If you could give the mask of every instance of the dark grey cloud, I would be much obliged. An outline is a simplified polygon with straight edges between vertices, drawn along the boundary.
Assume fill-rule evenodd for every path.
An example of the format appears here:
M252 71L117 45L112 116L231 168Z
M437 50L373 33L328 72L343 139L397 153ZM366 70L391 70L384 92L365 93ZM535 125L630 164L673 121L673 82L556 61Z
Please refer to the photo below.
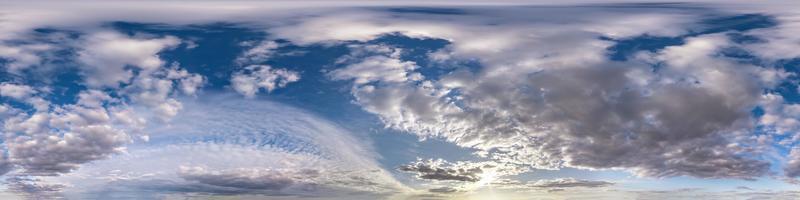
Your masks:
M488 164L470 163L462 162L452 163L439 159L431 159L427 160L420 160L398 167L398 170L410 173L414 173L418 179L445 181L454 181L475 182L480 180L480 176L486 168L494 168L495 166Z
M0 175L3 175L7 173L12 170L13 170L14 166L14 165L3 152L1 155L0 153Z
M441 193L446 194L458 192L459 190L455 188L449 187L437 187L439 188L434 188L428 189L429 192L436 193Z
M279 190L288 187L296 183L292 174L286 172L266 170L250 169L244 169L229 171L207 171L202 168L186 168L179 171L179 176L184 179L190 181L194 181L205 184L217 186L236 188L248 189ZM309 172L308 174L312 175L319 174L315 172Z
M565 189L559 188L555 188L553 189L548 189L547 192L558 192L565 191Z
M534 182L529 183L528 186L538 188L563 188L582 187L591 188L612 186L615 183L603 181L597 181L587 180L568 178L560 178L562 179L541 180Z
M784 167L784 174L788 177L793 178L800 177L800 148L795 148L790 151L790 153L788 156L788 161Z

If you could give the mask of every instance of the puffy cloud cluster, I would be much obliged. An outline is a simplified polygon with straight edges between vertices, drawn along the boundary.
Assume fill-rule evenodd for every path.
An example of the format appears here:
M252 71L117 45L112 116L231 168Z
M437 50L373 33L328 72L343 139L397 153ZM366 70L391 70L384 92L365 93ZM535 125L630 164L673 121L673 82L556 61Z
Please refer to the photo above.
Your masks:
M785 136L780 139L773 138L774 142L787 145L800 141L800 135L795 134L800 128L800 121L796 118L800 117L800 105L792 103L787 103L781 95L773 93L768 93L763 95L762 96L760 106L764 113L758 120L758 124L764 127L767 127L766 131L772 135L779 136Z
M247 98L253 98L263 87L268 93L276 89L284 87L288 84L300 80L300 73L295 71L278 68L262 64L273 56L276 50L281 45L275 41L265 40L263 41L245 41L239 45L250 48L236 58L235 62L239 65L246 66L233 74L230 79L231 87L237 92L243 95Z
M158 53L167 48L171 48L176 46L181 43L178 38L169 36L158 38L141 38L131 37L115 32L106 31L94 33L86 37L82 49L78 54L78 60L84 64L82 68L86 85L93 87L117 87L121 84L129 83L134 76L134 72L147 74L158 69L164 65L164 61L159 58ZM131 70L130 66L136 67Z
M22 85L4 82L5 83L0 83L0 96L7 97L19 100L27 98L31 96L37 92L31 87L26 85Z
M451 72L437 77L423 77L418 73L421 68L412 62L400 60L401 51L391 47L362 46L341 59L344 66L329 73L333 80L350 80L353 84L352 92L358 104L366 110L379 116L388 127L411 132L423 137L438 137L465 147L477 148L481 155L499 162L548 169L567 167L598 169L627 168L638 175L659 177L684 175L711 178L753 178L767 173L770 164L759 159L760 151L753 148L751 111L761 100L761 89L773 87L788 75L779 69L742 63L718 54L724 49L741 45L730 41L726 34L712 34L690 37L682 45L672 46L653 52L638 52L631 61L610 61L607 50L615 43L597 38L608 34L576 24L559 25L518 24L510 31L496 32L497 27L446 24L435 20L426 23L441 25L433 27L403 19L383 20L378 13L373 16L327 17L323 19L308 19L304 24L277 30L278 35L303 43L342 40L368 40L387 33L399 33L417 37L445 38L452 42L444 49L431 54L432 59ZM317 23L356 26L361 30L384 30L353 35L338 34L341 29L328 33L317 29ZM312 36L286 35L281 33L309 29L323 33ZM642 30L628 35L656 33L669 35L681 32ZM479 62L483 67L476 70L459 64L470 60ZM365 22L351 19L370 18ZM592 17L592 13L577 17Z
M68 172L77 168L80 164L108 157L111 154L123 151L123 145L130 140L124 129L118 128L113 124L117 123L115 115L115 108L105 108L102 103L112 98L101 91L92 90L80 94L78 102L72 105L54 106L53 111L41 110L31 114L22 113L5 120L4 124L5 140L9 162L15 166L22 168L24 174L37 175L48 175Z
M413 71L419 67L414 62L399 60L402 53L401 49L394 48L382 45L350 45L351 54L339 59L336 63L343 64L347 63L346 67L334 70L329 73L332 79L337 80L352 80L357 85L362 85L376 82L397 83L401 83L409 81L417 81L423 78L421 74Z
M47 110L50 103L41 97L34 94L41 93L30 86L8 82L0 83L0 97L9 98L13 100L28 104L33 107L37 110ZM6 112L11 112L15 110L12 106L4 105Z
M173 98L179 92L185 95L194 96L199 88L205 83L205 79L202 75L190 73L184 69L180 69L176 64L169 68L163 68L148 74L143 74L136 77L132 80L131 84L123 88L121 92L131 98L132 102L140 104L151 108L156 117L162 121L167 121L177 114L182 107L180 102Z
M83 77L83 84L88 88L76 94L75 103L56 104L50 100L51 91L49 87L36 87L10 82L0 83L0 96L8 101L21 103L30 107L12 107L20 104L3 104L3 126L5 153L2 159L2 173L14 172L9 177L23 179L27 176L48 176L61 175L78 169L82 164L107 158L114 154L124 152L127 144L133 141L134 136L139 136L146 141L147 136L142 130L151 118L165 121L177 114L182 105L174 97L179 91L185 95L195 95L206 80L202 75L190 73L176 64L171 67L164 67L164 62L158 57L158 53L179 43L177 38L169 36L158 38L142 36L128 36L114 32L103 31L84 35L65 45L76 45L77 53L78 71Z
M0 59L6 60L5 70L12 73L17 73L32 66L38 65L42 63L44 59L39 55L45 52L54 49L53 45L36 43L35 44L15 45L6 45L0 43Z
M267 65L251 65L244 68L244 69L233 74L231 80L231 86L234 90L248 98L253 98L263 87L268 93L278 88L285 87L287 84L298 81L300 77L299 73L294 71L279 68L275 69Z

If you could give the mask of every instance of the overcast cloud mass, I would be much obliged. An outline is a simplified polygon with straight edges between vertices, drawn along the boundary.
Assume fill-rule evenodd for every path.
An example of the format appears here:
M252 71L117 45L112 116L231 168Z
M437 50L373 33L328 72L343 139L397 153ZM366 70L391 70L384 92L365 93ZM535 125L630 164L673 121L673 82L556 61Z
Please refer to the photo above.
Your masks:
M6 1L0 7L0 199L597 199L800 199L800 8L800 4L791 1L741 2L570 1L557 3L514 1L327 1L305 2L263 1L110 1L46 2Z

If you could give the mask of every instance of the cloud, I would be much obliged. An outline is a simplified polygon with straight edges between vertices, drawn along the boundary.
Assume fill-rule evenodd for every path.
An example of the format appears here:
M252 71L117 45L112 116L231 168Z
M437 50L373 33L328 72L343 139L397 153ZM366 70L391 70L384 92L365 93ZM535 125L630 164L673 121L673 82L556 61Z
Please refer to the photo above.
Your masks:
M38 93L31 87L26 85L22 85L5 82L1 83L0 84L0 96L4 97L8 97L19 100L25 99L31 96L36 93Z
M445 194L458 192L459 190L454 188L448 187L439 187L437 188L433 188L428 190L429 192L436 193L443 193Z
M786 165L784 167L784 172L786 176L793 178L800 177L800 148L792 148L788 156L788 161Z
M560 188L583 187L592 188L601 187L605 187L613 185L614 183L603 181L599 181L583 180L571 178L558 178L560 179L540 180L536 181L529 184L530 187L543 188Z
M330 79L353 82L351 92L357 104L379 117L388 127L413 133L422 138L440 138L463 147L473 148L492 162L546 169L573 167L585 169L627 169L639 176L690 176L712 178L752 178L766 174L770 166L763 158L752 131L754 123L750 111L756 106L765 106L765 115L758 119L759 125L775 126L781 132L791 132L797 128L793 104L785 102L774 93L762 94L786 79L788 74L772 67L755 66L719 55L727 47L742 47L772 60L796 57L789 49L797 44L791 16L781 16L780 28L750 31L767 42L741 45L730 41L729 35L719 34L690 37L683 44L652 52L638 52L629 62L608 61L607 52L615 42L598 38L624 39L641 35L676 36L687 31L688 21L698 17L677 9L632 11L604 6L571 8L493 8L469 10L468 15L412 15L376 13L358 9L346 9L340 13L321 12L310 17L289 18L300 23L286 23L270 30L272 37L286 39L294 44L335 43L371 40L386 34L396 33L419 38L426 37L446 39L451 44L435 53L435 66L417 66L414 62L401 59L404 52L400 47L380 46L350 47L356 52L341 59L342 68L329 71ZM51 105L42 98L45 94L8 92L5 96L24 100L38 111L9 117L4 126L18 135L5 138L10 147L9 162L21 168L60 173L77 169L80 164L107 157L123 149L118 136L129 136L130 131L117 125L143 126L143 118L133 115L133 108L123 107L101 108L97 106L116 103L114 99L90 100L74 105ZM157 53L180 44L179 38L121 34L103 31L88 34L79 53L86 84L93 88L123 88L124 94L137 104L145 104L163 122L178 115L186 106L176 99L177 91L189 96L197 94L204 81L203 76L179 69L167 70ZM188 7L175 3L166 3L156 8L130 3L116 5L114 12L99 12L91 6L54 4L40 7L15 2L0 22L0 39L6 42L32 28L53 25L93 24L98 20L126 20L171 23L218 21L243 16L240 20L285 21L253 13L272 13L243 6L209 3ZM260 66L237 72L231 82L234 90L252 98L262 87L268 92L299 80L299 72ZM49 48L44 46L0 46L0 56L14 60L8 69L23 69L42 61L36 54ZM224 178L212 175L244 176L238 171L263 170L258 168L232 169L206 166L196 177L213 177L211 183L225 183ZM273 46L265 41L244 54L253 62L268 58ZM426 67L440 67L449 71L440 76L421 76ZM787 156L786 175L794 176L794 156L794 151ZM481 65L479 69L449 64L473 61ZM58 161L57 156L73 159L69 151L84 156L71 161ZM136 77L134 70L144 70L146 74ZM778 145L791 144L792 137ZM77 145L91 150L79 151ZM47 152L59 148L65 151Z
M745 186L737 186L736 189L741 190L753 190L755 189Z
M3 96L12 95L20 101L33 105L35 109L30 112L16 112L14 107L6 108L8 117L3 120L3 131L7 133L4 137L4 146L8 156L3 156L2 172L6 173L15 169L21 169L12 173L19 176L48 176L64 174L79 168L82 164L107 158L113 154L124 152L126 144L132 142L132 136L139 135L146 124L146 119L142 117L142 113L133 113L131 108L124 104L121 99L112 97L104 91L90 89L82 91L76 95L78 99L74 104L54 105L40 97L31 95L39 93L30 87L21 85L14 85L3 83L5 92ZM156 101L164 101L168 106L156 107L152 112L158 114L157 118L161 119L165 116L174 116L181 104L173 99L165 99L161 97ZM140 96L132 96L135 102L141 102ZM129 91L123 94L142 94ZM171 84L167 84L167 90L171 90ZM127 86L127 90L135 86Z
M70 173L55 177L48 177L45 181L71 184L76 186L63 191L81 198L102 193L116 194L123 193L143 197L155 194L205 194L209 195L230 194L265 196L333 196L357 193L383 195L410 190L380 167L366 142L334 124L302 110L274 102L246 100L234 95L207 94L206 99L182 100L185 109L170 122L170 126L154 126L144 130L150 133L150 142L129 146L126 154L120 154L108 159L95 161Z
M28 199L59 199L63 198L61 191L68 186L62 184L42 183L41 180L22 177L18 177L14 176L6 179L5 182L11 191L20 194L24 197Z
M6 174L14 168L13 163L7 158L9 157L4 154L0 154L0 174L4 175L5 174Z
M36 110L41 111L46 111L49 109L50 103L41 97L33 95L41 92L30 86L20 84L16 84L7 82L2 82L4 83L0 83L0 97L6 97L19 102L27 104L31 106ZM19 110L6 104L6 111L17 111Z
M197 92L206 82L206 78L200 74L190 73L184 69L181 69L177 63L168 68L159 68L147 73L142 73L134 77L129 85L122 88L121 93L130 97L131 102L143 105L152 109L152 113L155 114L155 118L163 122L169 121L173 117L180 111L182 107L181 103L174 98L181 93L188 96L195 96Z
M398 170L405 172L416 173L417 178L430 180L451 181L458 181L475 182L480 180L480 176L483 172L483 168L488 166L473 165L466 163L450 163L440 159L435 160L419 160L415 162L398 167Z
M183 94L193 96L191 95L196 95L197 91L206 83L206 78L200 74L190 73L187 70L178 68L178 66L174 66L169 70L167 71L166 78L168 79L175 80L178 84L178 88Z
M95 32L86 37L82 49L78 53L78 60L84 64L82 68L85 84L92 87L110 87L114 88L121 84L128 84L135 72L125 67L132 66L137 69L142 70L141 74L148 74L164 65L164 61L161 60L157 54L161 51L168 48L176 47L181 42L177 37L167 36L160 38L141 38L131 37L114 32L107 31Z
M35 53L46 50L51 48L50 46L44 45L26 45L14 46L0 45L0 58L7 59L9 63L5 65L6 70L12 72L17 72L28 67L41 63L42 58Z
M774 87L777 78L763 74L778 74L777 70L740 63L716 54L724 48L736 45L724 34L711 34L688 38L683 45L671 46L654 53L640 53L635 61L623 62L611 61L606 55L613 42L598 39L606 33L585 29L580 22L540 27L519 22L507 24L509 31L498 32L496 25L489 28L481 25L445 23L431 19L427 23L393 18L383 18L381 14L362 14L352 21L353 16L331 16L324 19L309 18L304 24L281 28L319 33L309 37L284 35L279 29L276 33L298 43L350 40L366 41L390 33L448 39L452 43L439 52L441 58L459 61L476 61L483 66L477 71L468 67L448 66L450 72L441 76L410 78L410 74L421 71L419 67L401 67L406 61L387 62L386 58L398 58L402 51L393 47L371 50L372 54L362 55L357 52L341 58L347 60L357 57L367 60L371 67L347 65L331 72L333 80L352 80L353 86L351 92L360 106L380 117L388 127L416 134L424 138L442 138L464 147L476 148L486 157L502 163L510 163L545 169L568 167L595 169L626 168L638 175L659 177L684 175L711 178L739 178L748 179L766 174L769 164L757 159L759 152L747 149L755 143L742 135L752 130L750 112L760 100L762 88ZM358 34L340 34L341 29L325 32L318 23L334 26L332 22L360 28L349 31L371 28ZM586 19L604 15L607 10L601 9L570 18ZM643 30L629 35L642 35L658 30ZM664 35L678 34L682 31L662 31ZM597 23L612 29L614 24ZM653 70L654 63L659 63L658 70Z
M278 43L274 41L263 41L259 42L253 41L245 41L239 45L250 48L244 52L240 56L236 58L236 62L241 65L253 64L257 64L262 63L268 60L275 53L276 49L280 47Z
M329 73L332 79L337 80L352 80L355 84L360 85L378 81L383 82L392 83L403 82L422 79L422 75L411 71L419 67L413 62L399 60L402 50L383 45L351 45L350 47L353 52L346 57L341 58L336 62L340 64L349 63L345 67L334 70Z
M231 87L237 92L249 98L254 97L256 93L263 88L268 92L270 92L278 88L286 87L287 84L298 81L300 77L299 73L294 71L283 69L273 69L272 67L265 65L250 65L232 75L231 82Z
M105 158L111 154L121 152L123 144L127 143L129 139L124 129L113 126L114 120L109 113L114 112L103 107L97 102L111 98L104 93L97 91L90 91L79 94L78 104L59 106L52 111L43 110L32 114L22 113L5 120L4 125L4 131L8 133L5 138L5 143L8 153L8 160L14 165L22 168L25 174L38 175L48 175L58 173L65 173L75 169L81 164L92 161Z
M201 167L181 167L178 173L180 177L186 180L198 182L211 185L227 187L251 189L277 190L285 188L295 183L295 178L302 180L309 179L302 176L304 175L314 175L319 172L313 171L307 171L301 174L297 172L282 171L267 169L256 169L250 168L219 171L209 171Z

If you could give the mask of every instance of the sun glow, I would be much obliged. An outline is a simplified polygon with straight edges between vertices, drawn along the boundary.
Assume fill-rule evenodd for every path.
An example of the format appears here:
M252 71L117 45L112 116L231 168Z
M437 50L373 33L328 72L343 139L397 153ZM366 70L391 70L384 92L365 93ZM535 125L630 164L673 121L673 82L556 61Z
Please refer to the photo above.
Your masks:
M477 183L476 181L475 187L489 186L491 183L497 179L497 172L494 170L488 170L490 171L486 171L480 175L480 179Z

